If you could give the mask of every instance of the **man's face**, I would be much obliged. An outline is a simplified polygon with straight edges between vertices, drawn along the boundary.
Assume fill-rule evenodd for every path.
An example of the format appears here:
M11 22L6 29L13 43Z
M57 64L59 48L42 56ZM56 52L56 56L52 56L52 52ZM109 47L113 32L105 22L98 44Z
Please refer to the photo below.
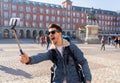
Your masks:
M57 28L51 28L48 30L48 34L51 41L55 44L59 43L60 40L62 36L61 37L62 33L57 30L55 29Z

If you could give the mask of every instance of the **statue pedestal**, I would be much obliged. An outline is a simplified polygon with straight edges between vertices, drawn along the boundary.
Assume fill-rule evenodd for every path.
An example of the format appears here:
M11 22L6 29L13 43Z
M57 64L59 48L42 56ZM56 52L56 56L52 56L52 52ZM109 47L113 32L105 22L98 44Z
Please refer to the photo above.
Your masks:
M98 38L98 30L99 26L97 25L88 25L84 26L86 27L86 34L85 43L90 44L96 44L100 43L99 39Z

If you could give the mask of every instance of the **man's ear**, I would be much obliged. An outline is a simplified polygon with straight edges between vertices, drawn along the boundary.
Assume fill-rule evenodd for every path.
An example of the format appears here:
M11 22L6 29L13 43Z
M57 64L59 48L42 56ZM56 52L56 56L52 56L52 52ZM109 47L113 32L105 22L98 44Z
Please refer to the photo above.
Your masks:
M61 37L62 35L62 33L60 32Z

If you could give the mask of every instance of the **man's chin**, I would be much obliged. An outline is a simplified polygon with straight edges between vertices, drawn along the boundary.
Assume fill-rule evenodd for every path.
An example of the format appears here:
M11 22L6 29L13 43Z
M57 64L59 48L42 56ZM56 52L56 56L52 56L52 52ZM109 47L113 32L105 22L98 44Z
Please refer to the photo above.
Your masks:
M56 44L56 42L54 41L51 42L54 44Z

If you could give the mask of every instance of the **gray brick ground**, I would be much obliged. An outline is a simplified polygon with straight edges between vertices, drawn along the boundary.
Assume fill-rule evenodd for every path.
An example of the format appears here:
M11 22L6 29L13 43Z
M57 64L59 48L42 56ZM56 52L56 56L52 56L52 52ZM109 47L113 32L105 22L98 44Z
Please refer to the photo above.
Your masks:
M50 68L52 65L53 64L49 61L44 61L44 62L33 65L25 65L21 63L20 64L19 58L20 60L19 52L18 48L14 41L15 40L10 40L10 44L7 44L7 41L2 40L2 41L0 40L0 77L0 83L37 83L50 83ZM120 48L117 48L117 50L114 46L110 46L106 45L106 49L105 51L101 51L100 49L100 45L96 44L87 44L89 45L83 44L77 44L81 49L84 53L89 63L93 78L92 83L120 83ZM24 51L31 56L37 53L46 51L46 48L41 46L37 44L34 44L32 40L30 41L25 41L25 44L23 40L21 45Z

